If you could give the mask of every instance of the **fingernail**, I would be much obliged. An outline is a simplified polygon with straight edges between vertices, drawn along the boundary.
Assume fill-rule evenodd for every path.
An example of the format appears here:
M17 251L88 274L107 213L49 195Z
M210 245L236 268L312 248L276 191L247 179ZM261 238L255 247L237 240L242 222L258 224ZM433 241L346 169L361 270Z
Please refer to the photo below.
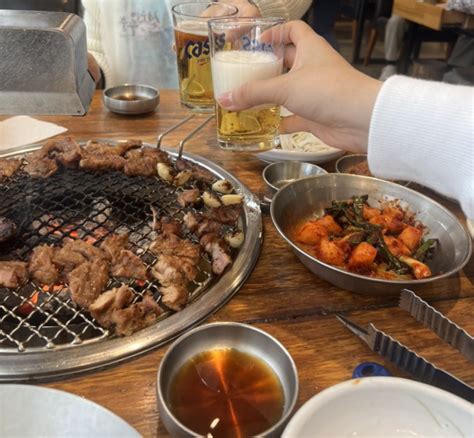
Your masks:
M224 93L217 98L218 103L223 107L225 108L232 107L233 103L232 92L230 91Z

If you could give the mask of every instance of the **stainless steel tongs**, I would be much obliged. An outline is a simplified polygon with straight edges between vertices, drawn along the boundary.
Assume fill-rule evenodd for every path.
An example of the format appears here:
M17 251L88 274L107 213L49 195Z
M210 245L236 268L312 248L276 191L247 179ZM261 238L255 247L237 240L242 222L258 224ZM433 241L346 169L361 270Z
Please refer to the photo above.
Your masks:
M417 380L435 386L453 393L469 401L474 403L474 388L447 372L437 367L373 325L369 324L367 330L341 315L337 315L338 319L350 330L366 343L372 350L413 376ZM408 312L419 322L434 331L437 335L455 348L470 361L474 363L474 338L464 330L419 297L411 290L403 289L400 298L399 307Z

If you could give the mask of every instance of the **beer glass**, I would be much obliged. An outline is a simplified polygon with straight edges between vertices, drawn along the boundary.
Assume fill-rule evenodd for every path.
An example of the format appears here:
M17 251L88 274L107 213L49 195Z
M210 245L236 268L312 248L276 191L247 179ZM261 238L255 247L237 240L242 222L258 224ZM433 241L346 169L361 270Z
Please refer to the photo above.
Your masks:
M209 33L211 45L211 62L214 93L216 97L245 83L254 80L264 80L280 75L283 71L283 65L284 45L282 41L281 25L285 20L277 18L236 18L214 19L209 21ZM225 150L259 151L270 149L279 144L280 106L273 104L262 105L244 111L234 112L223 109L216 101L217 129L218 145Z
M207 21L214 17L227 17L235 15L238 11L236 7L226 4L194 1L190 3L179 3L172 8L179 79L180 97L182 105L195 112L208 113L214 111L214 103L210 62L210 52Z

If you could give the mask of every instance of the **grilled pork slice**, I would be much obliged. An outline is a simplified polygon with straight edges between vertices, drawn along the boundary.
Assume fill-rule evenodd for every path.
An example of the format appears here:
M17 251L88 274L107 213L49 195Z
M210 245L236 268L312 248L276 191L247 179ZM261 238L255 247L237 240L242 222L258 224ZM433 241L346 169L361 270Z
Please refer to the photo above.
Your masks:
M118 288L114 288L103 293L89 306L89 311L102 327L109 328L112 322L111 320L112 314L115 310L123 309L133 300L133 293L129 287L125 285L123 285Z
M242 208L241 204L233 204L235 205L221 206L223 207L213 208L209 209L204 212L204 217L210 220L212 220L228 225L236 225L237 221L242 213Z
M81 157L81 149L78 143L71 137L64 137L57 139L51 139L44 144L40 151L42 154L43 158L49 157L47 158L55 159L65 167L70 168L76 167Z
M180 206L185 207L189 205L196 204L200 199L200 190L196 188L196 189L185 190L177 196L177 202Z
M128 250L121 250L119 254L114 258L110 266L110 272L112 276L145 280L147 279L147 273L146 266L139 257L132 252Z
M122 157L118 155L110 154L104 154L90 155L88 154L80 160L79 165L80 168L88 170L123 170L126 160Z
M201 252L200 246L187 239L183 239L173 234L169 235L164 234L160 234L150 245L149 249L153 254L158 255L162 254L167 255L171 255L190 258L196 265L198 264Z
M146 293L143 298L142 301L128 306L128 307L114 311L111 316L111 320L115 327L115 331L118 335L127 336L132 334L137 331L154 324L158 316L162 313L162 309L158 305L150 294Z
M189 281L193 281L196 277L198 272L196 263L190 258L181 256L160 254L158 257L157 261L152 269L152 273L155 278L159 280L162 285L182 283L186 283Z
M158 220L154 217L153 225L153 229L166 235L173 235L180 236L182 231L182 227L180 222L172 217L167 216L163 216Z
M14 261L0 261L0 287L4 287L14 289L25 284L28 281L29 275L26 262Z
M180 284L172 285L163 287L159 290L162 296L162 303L172 310L178 311L185 307L188 301L189 297L189 293L186 287Z
M3 178L8 178L12 176L20 167L22 163L23 162L19 159L8 159L0 158L0 180Z
M110 144L105 142L101 142L90 140L83 148L83 156L90 155L113 155L124 156L128 151L140 148L142 144L141 140L133 140L121 141L116 144Z
M214 220L210 220L205 218L201 213L188 212L183 218L184 223L187 229L196 234L199 238L204 234L209 233L213 233L220 234L223 230L223 224Z
M125 161L124 167L124 171L125 175L130 176L141 176L148 177L153 176L157 174L157 169L156 167L157 161L152 157L143 156L139 158L130 158Z
M194 180L206 182L211 184L216 178L207 170L202 168L196 164L181 159L176 161L176 169L180 171L186 170L190 171Z
M169 161L169 156L167 152L161 150L156 148L144 147L140 149L135 149L127 152L125 157L131 159L137 159L145 157L152 158L155 163L156 168L156 164L160 162L168 164L170 160Z
M100 295L104 289L109 279L108 272L108 264L103 260L97 260L95 261L82 263L68 274L68 281L72 300L82 308L87 309Z
M59 273L53 262L55 251L54 246L42 245L34 248L30 259L29 268L30 276L39 283L48 285L53 284L57 280Z
M66 272L70 271L79 265L87 261L101 261L107 258L106 254L101 249L81 240L72 240L74 241L69 241L60 249L56 253L53 258L53 262L57 265L63 268Z
M214 233L207 233L202 236L200 240L200 244L204 249L212 258L212 270L215 274L220 275L222 274L226 267L232 263L232 260L230 256L230 251L228 246L223 239Z
M102 243L101 242L100 248L105 252L109 259L113 259L120 254L121 250L126 249L128 242L128 236L127 232L122 234L112 234L106 237Z
M58 166L56 160L44 156L41 150L40 150L33 153L28 156L28 163L25 167L24 170L32 177L47 178L52 175L58 170Z

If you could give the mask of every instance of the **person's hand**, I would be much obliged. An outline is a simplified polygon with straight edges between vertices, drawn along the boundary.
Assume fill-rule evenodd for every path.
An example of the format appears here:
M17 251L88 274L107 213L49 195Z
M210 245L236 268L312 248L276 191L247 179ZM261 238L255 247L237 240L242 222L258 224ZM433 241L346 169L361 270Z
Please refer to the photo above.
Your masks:
M287 73L271 79L251 81L232 91L217 97L219 104L228 110L239 111L263 104L275 103L284 106L296 115L282 119L282 132L308 131L313 133L327 144L342 149L363 152L367 150L368 133L374 104L382 83L359 72L344 60L325 40L314 33L310 27L301 21L293 21L282 25L283 41L287 46L285 52L285 65L291 70Z

